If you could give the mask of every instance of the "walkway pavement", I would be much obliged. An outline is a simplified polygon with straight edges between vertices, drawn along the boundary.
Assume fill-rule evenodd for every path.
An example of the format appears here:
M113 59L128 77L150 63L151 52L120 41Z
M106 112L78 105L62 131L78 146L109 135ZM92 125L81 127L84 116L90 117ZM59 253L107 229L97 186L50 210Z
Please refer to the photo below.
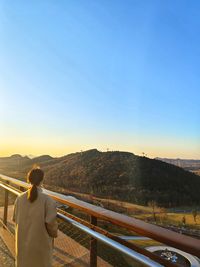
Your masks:
M85 267L89 266L89 262L90 256L89 250L81 245L73 239L66 235L60 231L58 231L58 236L55 240L54 246L53 263L53 267ZM10 250L10 258L8 255L8 261L10 261L10 264L14 262L10 259L12 253L14 257L14 236L13 236L3 229L3 227L0 227L0 236ZM112 266L99 257L98 258L98 266L103 267L110 267ZM8 223L12 224L11 219L13 210L13 206L12 205L8 207ZM0 218L2 218L3 214L3 209L4 208L0 207ZM4 256L0 254L0 265L1 263L1 257L6 256L6 252L4 252ZM12 267L15 265L8 265L7 263L6 267Z
M8 249L5 245L1 237L0 238L0 266L3 267L14 267L14 259L12 255Z

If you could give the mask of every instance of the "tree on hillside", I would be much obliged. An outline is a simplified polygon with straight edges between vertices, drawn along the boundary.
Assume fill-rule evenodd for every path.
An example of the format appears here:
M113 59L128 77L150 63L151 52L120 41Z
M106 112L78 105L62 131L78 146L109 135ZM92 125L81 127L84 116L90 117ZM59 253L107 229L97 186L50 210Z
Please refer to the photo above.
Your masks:
M156 201L152 200L148 202L148 206L152 209L152 213L155 223L156 221L156 215L155 210L157 206L157 205Z
M192 212L193 217L195 224L196 222L196 218L198 214L198 213L197 209L193 209Z
M160 223L163 224L164 224L164 223L167 219L167 209L165 208L160 208Z
M186 219L185 214L182 219L182 223L184 227L186 224Z

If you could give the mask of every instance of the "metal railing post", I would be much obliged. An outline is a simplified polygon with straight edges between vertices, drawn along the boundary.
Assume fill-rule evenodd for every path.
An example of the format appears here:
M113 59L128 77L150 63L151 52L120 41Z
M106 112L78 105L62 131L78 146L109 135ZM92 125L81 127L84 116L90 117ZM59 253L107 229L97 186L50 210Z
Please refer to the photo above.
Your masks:
M4 225L7 225L7 221L8 209L8 198L9 192L6 188L5 190L4 205L4 212L3 221ZM10 182L6 181L7 184L10 184L8 183Z
M91 237L90 244L90 267L97 267L97 240L95 238ZM94 225L95 226L97 226L97 218L93 216L91 216L90 219L90 223Z
M81 211L90 216L94 226L98 219L106 221L112 224L126 229L129 231L133 231L139 234L150 238L154 240L172 247L176 248L193 255L199 257L200 253L200 241L199 239L182 234L174 232L165 228L148 223L141 220L137 219L100 207L96 207L93 205L80 200L72 196L68 196L55 192L48 190L44 188L44 192L46 193L56 201L70 207ZM20 194L19 190L15 189L13 186L21 186L25 188L25 189L29 188L29 184L20 180L0 174L0 187L8 190L16 195ZM91 262L90 266L92 267L96 266L97 256L97 241L92 239L90 248L91 250L90 260ZM8 197L6 192L5 197L4 222L8 221L7 220L8 204ZM146 253L141 253L141 255L135 255L133 258L139 259L142 263L144 259L140 259L142 255L146 255ZM120 248L119 251L123 250L125 254L132 256L132 252L127 254L124 248ZM9 182L12 186L9 186L4 183ZM107 240L105 243L110 245L110 241ZM98 240L97 236L91 235ZM125 243L125 247L129 248ZM91 229L95 229L92 226ZM100 239L101 241L104 239Z

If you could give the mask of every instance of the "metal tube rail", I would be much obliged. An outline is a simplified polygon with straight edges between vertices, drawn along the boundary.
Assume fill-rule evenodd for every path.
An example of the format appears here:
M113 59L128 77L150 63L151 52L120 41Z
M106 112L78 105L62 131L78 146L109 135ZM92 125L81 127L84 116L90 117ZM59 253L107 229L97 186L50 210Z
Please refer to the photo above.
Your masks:
M0 186L5 189L9 191L18 196L22 193L18 191L17 190L16 188L12 188L10 185L6 185L0 182Z
M97 226L92 225L91 223L73 215L72 214L62 210L58 208L57 210L68 218L70 218L79 223L89 228L94 231L99 233L127 247L138 253L143 255L160 264L163 266L168 267L174 267L178 265L167 260L160 256L150 252L144 248L140 247L135 244L122 239L121 237L113 234L104 229L101 228Z
M91 216L110 222L113 224L120 226L135 232L143 236L145 236L160 242L182 250L186 252L190 253L200 258L200 240L196 239L192 237L177 233L167 229L130 217L93 205L77 199L71 196L67 196L44 189L44 191L57 201L64 204L76 209L80 210ZM9 182L18 186L21 186L25 188L29 188L30 186L29 184L19 180L0 174L0 178L5 181L9 181Z
M147 256L145 257L149 258L155 262L162 264L159 266L177 266L175 265L170 262L163 259L158 256L147 251L132 244L122 240L120 237L115 236L104 230L103 229L91 224L88 222L73 215L63 211L58 208L58 212L63 214L65 217L69 218L90 229L105 236L111 240L112 240L120 244L124 245L124 247L128 248L134 251L140 255ZM16 195L20 195L21 194L20 190L11 186L12 185L4 184L0 181L0 186ZM92 249L90 255L91 253L91 266L97 266L97 261L96 263L97 258L96 249L96 245L97 239L96 239L92 237L95 242L95 249Z
M149 267L159 267L164 266L154 261L148 257L141 254L110 238L102 234L97 232L82 224L70 218L59 212L57 212L57 217L68 223L69 223L81 230L92 237L96 240L98 240L123 253L127 255L131 258ZM12 186L4 184L0 181L0 186L6 190L18 196L19 196L21 192L20 193L18 189L12 187ZM10 231L8 228L7 231L8 229L10 233Z
M152 267L159 267L163 266L153 261L149 258L134 251L115 241L97 232L96 232L89 228L81 224L70 218L69 218L62 214L58 212L57 215L57 217L73 225L98 240L123 253L127 255L133 259L140 262L147 266Z

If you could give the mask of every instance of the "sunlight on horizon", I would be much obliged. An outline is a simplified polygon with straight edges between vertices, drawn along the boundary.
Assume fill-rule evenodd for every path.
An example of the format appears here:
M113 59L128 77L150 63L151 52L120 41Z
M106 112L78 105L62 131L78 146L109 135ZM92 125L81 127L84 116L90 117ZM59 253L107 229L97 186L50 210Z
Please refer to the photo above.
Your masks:
M197 31L200 20L194 4L187 7L170 1L166 3L150 2L115 3L111 2L70 2L49 4L44 1L38 9L38 3L33 1L29 3L3 1L0 5L0 29L2 40L0 44L0 69L1 73L0 84L0 156L9 155L17 153L38 155L47 154L58 156L73 152L95 148L106 151L106 149L128 151L141 155L143 151L150 157L172 157L200 159L200 107L199 103L200 95L199 86L200 82L198 54L200 49ZM56 15L52 21L52 14Z
M130 142L129 144L126 138L122 143L120 140L110 139L107 143L95 141L93 143L80 141L79 139L73 139L65 138L67 139L49 138L47 137L46 139L42 139L34 140L34 138L24 138L15 140L11 139L6 142L2 143L0 142L1 149L0 152L0 157L6 156L10 156L14 154L29 155L39 156L41 155L48 154L52 156L57 157L63 156L71 153L89 150L92 149L97 149L100 151L104 152L108 150L111 151L123 151L130 152L134 154L142 156L144 152L148 158L152 158L159 157L191 159L200 159L200 151L199 147L196 147L194 143L191 148L191 143L181 140L178 144L177 142L174 150L172 147L172 140L158 140L151 143L145 142ZM156 142L156 145L152 144ZM177 151L177 147L179 148Z

